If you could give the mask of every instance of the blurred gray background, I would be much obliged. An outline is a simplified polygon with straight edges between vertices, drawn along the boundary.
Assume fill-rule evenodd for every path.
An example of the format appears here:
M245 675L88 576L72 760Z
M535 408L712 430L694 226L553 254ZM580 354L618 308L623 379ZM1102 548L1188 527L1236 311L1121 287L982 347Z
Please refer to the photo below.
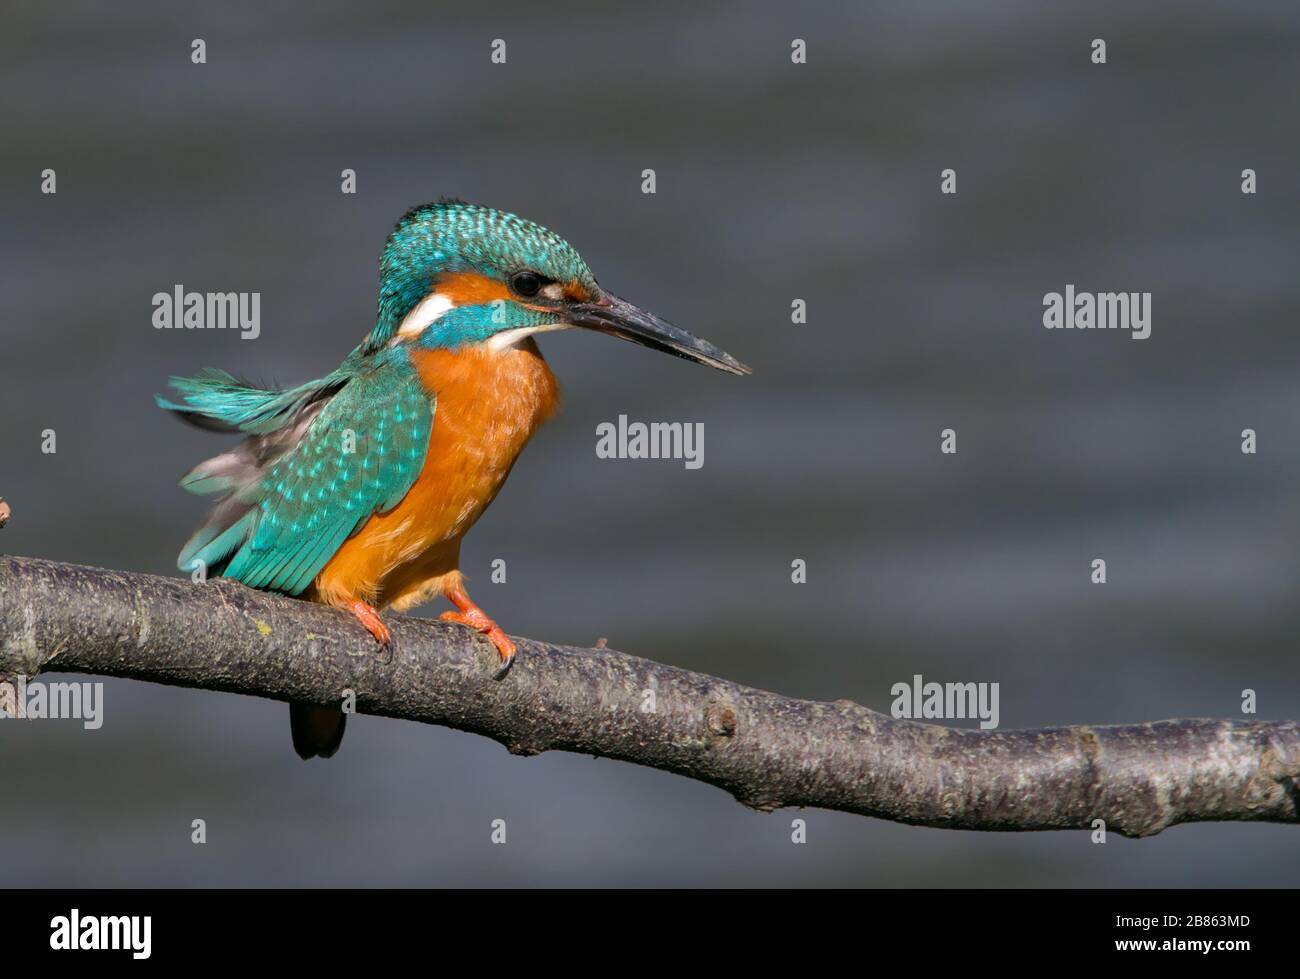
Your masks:
M269 2L235 11L160 3L8 5L0 34L0 397L0 492L15 508L3 551L166 574L204 507L175 481L229 441L185 428L152 406L168 375L216 365L265 382L296 383L331 370L373 325L378 251L402 210L445 193L519 212L568 236L607 287L714 341L755 367L741 380L591 334L544 337L542 346L565 390L565 410L535 440L463 552L476 597L510 632L565 643L593 642L792 695L890 708L890 685L911 678L1000 682L1002 728L1240 714L1240 691L1258 690L1260 718L1300 717L1297 418L1300 8L1279 3L960 3L643 5L620 12L561 2L464 6ZM1300 871L1294 826L1180 825L1153 839L1092 845L1086 832L994 835L915 828L823 811L750 813L718 789L631 765L556 753L523 760L471 734L357 717L337 758L305 765L292 753L283 704L109 680L102 730L67 721L0 727L3 885L1285 885ZM1041 297L1065 287L1153 292L1153 337L1043 330ZM152 329L150 297L179 282L196 291L261 291L262 337ZM705 423L705 465L595 459L596 425L618 417ZM943 427L959 431L956 457L937 451ZM939 195L939 172L957 169L959 194ZM1089 583L1092 558L1108 560L1109 584ZM358 171L358 195L339 193L341 169ZM1239 192L1244 167L1259 172L1258 196ZM1109 64L1089 63L1092 38L1107 40ZM190 844L191 819L207 820L209 844ZM1239 452L1244 427L1259 431L1259 454ZM808 300L808 325L789 323L794 297ZM809 821L807 845L790 844L793 817ZM790 64L791 38L807 40L808 64ZM57 196L38 192L42 169L57 170ZM494 818L510 825L506 847L488 842ZM489 63L492 39L508 41L507 65ZM489 583L495 557L508 560L508 584ZM808 584L789 582L794 557L808 561ZM658 171L658 194L639 192L645 167ZM194 37L207 41L208 64L190 64ZM57 430L57 454L39 452L44 428Z

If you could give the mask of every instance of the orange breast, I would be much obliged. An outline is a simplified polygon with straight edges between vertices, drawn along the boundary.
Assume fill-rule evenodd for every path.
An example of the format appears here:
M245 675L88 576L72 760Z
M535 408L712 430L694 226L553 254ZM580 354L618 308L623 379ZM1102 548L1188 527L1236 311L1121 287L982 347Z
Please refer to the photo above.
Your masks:
M532 339L515 346L495 353L481 347L411 352L424 388L436 395L436 405L425 463L419 478L398 505L386 513L373 515L341 548L316 579L316 598L337 605L358 597L378 606L394 604L404 608L459 581L458 565L460 540L494 499L527 441L558 405L557 383Z

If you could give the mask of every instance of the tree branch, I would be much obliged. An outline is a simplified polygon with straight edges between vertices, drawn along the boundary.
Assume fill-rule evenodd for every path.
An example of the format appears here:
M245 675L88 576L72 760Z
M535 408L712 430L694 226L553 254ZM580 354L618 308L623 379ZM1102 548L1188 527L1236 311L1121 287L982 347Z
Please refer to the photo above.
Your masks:
M438 724L487 736L522 756L555 749L619 759L684 775L723 788L747 806L768 811L784 806L813 806L927 826L988 830L1088 829L1097 818L1124 836L1147 836L1179 822L1229 820L1300 822L1300 725L1290 721L1170 720L1138 725L1009 731L964 730L894 719L847 701L828 703L793 699L601 648L577 649L518 638L519 658L505 680L493 681L498 655L486 638L454 624L389 615L394 647L383 655L348 615L323 606L255 591L223 579L203 583L15 557L0 557L0 679L48 670L122 677L285 700L338 704L346 688L355 692L357 712Z

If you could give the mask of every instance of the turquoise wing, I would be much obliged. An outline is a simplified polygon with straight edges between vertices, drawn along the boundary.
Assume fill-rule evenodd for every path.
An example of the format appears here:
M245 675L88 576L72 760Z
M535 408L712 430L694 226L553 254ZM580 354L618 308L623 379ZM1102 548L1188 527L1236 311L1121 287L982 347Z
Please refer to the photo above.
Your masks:
M395 352L378 365L355 374L315 413L298 439L281 454L260 460L256 479L240 487L218 513L234 502L238 508L201 530L181 554L180 568L190 570L196 557L211 567L225 564L221 573L253 587L296 595L305 590L340 547L372 514L392 509L405 496L423 468L435 408L407 358ZM202 481L187 488L204 493L214 478L202 467L186 479Z

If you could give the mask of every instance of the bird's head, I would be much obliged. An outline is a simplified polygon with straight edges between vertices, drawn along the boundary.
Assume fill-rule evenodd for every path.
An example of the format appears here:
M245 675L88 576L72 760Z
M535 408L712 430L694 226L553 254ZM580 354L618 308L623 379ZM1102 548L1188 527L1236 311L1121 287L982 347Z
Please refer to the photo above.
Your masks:
M406 343L429 349L485 344L503 349L534 333L578 327L596 330L736 374L748 374L750 369L720 349L603 290L575 249L559 235L513 214L457 201L446 200L408 210L390 235L381 260L378 323L362 347L371 353L389 344Z

